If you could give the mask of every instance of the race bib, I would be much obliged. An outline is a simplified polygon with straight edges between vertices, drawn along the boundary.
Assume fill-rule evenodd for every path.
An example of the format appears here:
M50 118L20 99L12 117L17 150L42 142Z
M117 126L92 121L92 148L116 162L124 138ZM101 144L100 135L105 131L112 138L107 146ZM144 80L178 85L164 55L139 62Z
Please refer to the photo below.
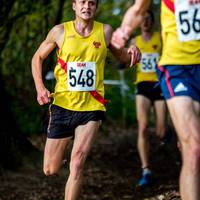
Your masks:
M183 42L195 40L199 40L200 38L200 3L189 3L189 0L175 0L175 11L176 23L179 41Z
M149 73L156 72L156 68L159 57L159 54L157 53L143 53L142 56L140 63L141 63L141 71L144 73Z
M69 91L93 91L95 90L96 72L96 66L95 62L67 62L67 77L68 83L67 81Z

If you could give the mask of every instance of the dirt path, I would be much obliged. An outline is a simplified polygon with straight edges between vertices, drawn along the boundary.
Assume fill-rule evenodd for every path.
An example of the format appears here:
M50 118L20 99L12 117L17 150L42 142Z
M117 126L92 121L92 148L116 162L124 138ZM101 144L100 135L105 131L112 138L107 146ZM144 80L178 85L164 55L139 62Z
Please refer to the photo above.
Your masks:
M180 163L177 159L178 155L174 143L171 143L165 146L160 146L158 141L152 133L150 134L151 138L151 159L152 169L154 173L154 182L151 187L142 190L135 187L141 172L140 169L140 164L135 144L135 139L136 135L133 130L129 130L123 131L119 129L114 131L109 129L100 134L89 157L85 171L85 184L84 186L81 200L173 200L180 200L178 189L178 182ZM63 196L66 178L69 169L64 165L59 175L52 177L45 177L41 171L42 167L40 165L39 169L30 169L17 172L8 172L2 177L0 177L0 200L63 200ZM65 158L69 159L69 154L67 154Z

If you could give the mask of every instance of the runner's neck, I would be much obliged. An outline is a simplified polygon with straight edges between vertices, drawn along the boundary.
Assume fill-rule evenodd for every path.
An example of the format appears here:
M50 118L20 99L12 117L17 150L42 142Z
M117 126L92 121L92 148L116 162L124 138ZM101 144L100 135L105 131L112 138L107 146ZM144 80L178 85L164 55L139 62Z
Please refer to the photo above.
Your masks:
M142 40L146 42L150 40L152 38L153 32L152 31L150 32L142 32Z
M93 22L93 20L87 21L77 18L74 20L74 27L77 33L84 37L85 37L89 36L93 29L94 20Z

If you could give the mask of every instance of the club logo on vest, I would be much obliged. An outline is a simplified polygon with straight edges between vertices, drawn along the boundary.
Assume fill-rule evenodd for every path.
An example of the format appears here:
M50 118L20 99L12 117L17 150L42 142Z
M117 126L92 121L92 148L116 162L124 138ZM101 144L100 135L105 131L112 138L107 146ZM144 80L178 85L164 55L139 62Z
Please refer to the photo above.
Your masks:
M95 48L99 49L101 45L101 43L99 42L95 42L94 40L93 44Z
M154 45L152 46L154 50L156 50L158 46L159 45Z

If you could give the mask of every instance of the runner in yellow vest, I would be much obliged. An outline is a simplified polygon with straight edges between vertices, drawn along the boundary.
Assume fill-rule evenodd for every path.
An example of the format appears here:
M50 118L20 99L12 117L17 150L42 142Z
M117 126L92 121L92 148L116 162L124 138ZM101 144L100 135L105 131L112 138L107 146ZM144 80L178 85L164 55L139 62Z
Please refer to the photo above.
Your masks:
M199 118L200 111L200 16L200 1L192 0L162 0L161 13L162 36L163 46L163 50L160 62L159 63L159 79L164 96L167 100L167 104L173 122L177 132L180 143L183 162L180 177L180 192L183 200L200 200L200 116ZM137 27L142 21L145 12L149 5L150 1L148 0L136 0L134 4L128 10L125 15L121 26L113 35L112 40L112 44L120 48L125 44L133 29Z
M84 164L95 138L105 111L104 88L103 82L104 76L104 65L108 46L111 52L123 62L134 64L140 60L140 52L134 45L128 49L116 50L110 43L112 32L112 28L108 25L94 21L94 17L98 4L98 0L73 0L73 9L75 13L75 20L57 25L49 32L46 38L41 44L32 59L32 71L37 93L37 100L40 105L49 104L50 93L43 83L42 74L42 65L47 56L57 47L58 49L58 57L57 64L54 71L56 82L55 91L52 95L54 99L53 103L50 107L50 116L46 143L44 153L44 163L43 170L46 175L51 175L57 173L62 164L64 154L66 148L72 139L74 139L70 163L70 173L66 184L65 195L65 200L75 200L79 198L83 175Z
M142 172L142 176L139 181L137 185L143 187L149 185L152 181L152 174L150 169L149 154L149 147L148 126L150 115L151 107L153 106L156 118L156 135L161 139L163 139L165 134L166 110L166 105L164 99L158 80L156 72L157 67L157 63L159 59L161 51L161 37L159 32L154 32L154 16L152 12L148 10L145 15L144 20L141 25L141 35L135 37L133 42L141 50L142 56L140 63L136 66L136 110L138 125L138 133L137 146L141 162Z

